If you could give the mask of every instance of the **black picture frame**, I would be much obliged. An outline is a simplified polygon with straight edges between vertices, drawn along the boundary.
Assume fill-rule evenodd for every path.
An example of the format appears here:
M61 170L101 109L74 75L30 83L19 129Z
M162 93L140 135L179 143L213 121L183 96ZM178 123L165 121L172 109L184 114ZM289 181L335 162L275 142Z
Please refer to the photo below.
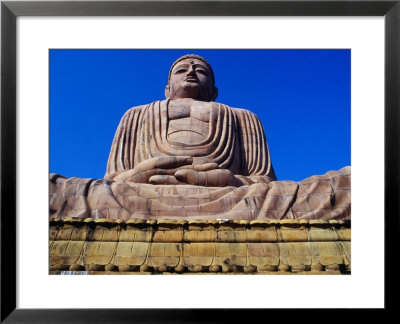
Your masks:
M391 239L396 238L399 231L399 182L400 178L399 167L400 144L399 139L400 115L400 0L364 1L352 0L348 1L318 0L310 1L263 0L259 1L74 1L1 1L1 224L1 322L10 323L132 323L146 323L153 322L174 323L233 322L241 315L251 311L251 318L263 318L265 310L215 309L213 311L181 309L95 309L16 309L16 161L16 36L16 17L21 16L384 16L385 23L385 178L385 309L391 309L395 301L389 297L394 290L397 282L393 266L387 263L393 256L389 251L392 247ZM373 190L373 170L371 170L371 190ZM372 267L383 267L384 265L373 264Z

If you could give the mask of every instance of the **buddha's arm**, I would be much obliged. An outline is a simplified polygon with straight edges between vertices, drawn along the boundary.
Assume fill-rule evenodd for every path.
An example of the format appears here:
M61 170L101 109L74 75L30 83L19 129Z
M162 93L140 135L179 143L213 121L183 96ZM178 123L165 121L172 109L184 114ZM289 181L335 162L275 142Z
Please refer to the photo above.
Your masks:
M234 109L238 120L238 129L241 141L241 151L240 158L243 162L244 167L243 174L245 175L235 175L235 177L245 185L249 185L255 183L268 183L277 179L272 165L267 142L262 124L257 115L245 109Z
M138 106L130 109L123 115L115 133L110 152L107 164L107 171L104 178L113 179L119 175L131 171L134 167L134 160L137 148L138 136L140 129L141 122L146 106Z

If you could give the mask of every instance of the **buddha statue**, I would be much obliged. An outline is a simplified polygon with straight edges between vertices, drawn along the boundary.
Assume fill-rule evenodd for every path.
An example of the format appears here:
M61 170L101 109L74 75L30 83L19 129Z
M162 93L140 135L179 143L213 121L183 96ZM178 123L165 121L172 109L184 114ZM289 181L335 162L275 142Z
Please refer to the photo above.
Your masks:
M136 218L145 219L216 219L239 220L298 219L350 219L350 167L306 179L300 182L286 181L277 181L262 124L256 114L244 109L234 108L215 102L218 92L212 67L204 58L196 55L185 55L174 62L171 67L165 92L166 99L130 109L124 114L118 127L112 144L104 179L92 179L66 178L56 174L50 175L50 217L110 218L127 220Z
M173 185L186 184L212 187L235 186L257 182L268 183L276 179L269 155L268 147L261 123L256 115L244 109L238 109L215 103L217 95L212 68L206 60L196 55L186 55L177 60L171 67L168 83L165 92L167 100L155 102L149 105L131 108L123 117L117 130L111 150L105 178L128 183L148 183L156 185Z

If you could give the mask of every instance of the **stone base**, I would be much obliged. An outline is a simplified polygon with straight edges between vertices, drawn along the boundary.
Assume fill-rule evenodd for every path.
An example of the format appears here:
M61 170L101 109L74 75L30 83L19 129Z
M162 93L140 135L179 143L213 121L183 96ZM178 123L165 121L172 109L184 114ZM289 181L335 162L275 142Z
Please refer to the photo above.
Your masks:
M95 274L349 274L351 270L351 236L350 221L296 220L266 221L234 221L130 220L126 222L120 220L100 219L95 221L90 219L54 219L50 221L50 274L90 275Z

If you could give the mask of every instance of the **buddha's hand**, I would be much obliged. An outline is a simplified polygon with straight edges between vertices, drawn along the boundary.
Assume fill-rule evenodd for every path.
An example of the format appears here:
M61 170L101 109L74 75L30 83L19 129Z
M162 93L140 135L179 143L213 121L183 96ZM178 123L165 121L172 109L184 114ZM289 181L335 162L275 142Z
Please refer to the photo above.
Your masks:
M150 177L149 183L156 185L164 185L189 184L184 178L178 179L175 175L178 170L185 171L192 171L196 173L203 173L206 171L214 170L219 168L219 164L211 162L207 163L202 163L198 164L194 160L192 164L185 164L178 167L172 170L168 170L168 173L158 173Z
M174 175L177 180L191 185L195 185L213 187L217 187L234 186L238 187L242 185L242 184L234 175L230 170L224 169L215 169L207 171L200 171L188 169L182 169L177 171Z
M168 179L168 184L177 184L179 183L174 176L175 172L181 167L191 167L193 162L193 158L189 156L163 156L149 159L140 163L133 169L125 171L119 174L112 179L117 182L148 183L153 183L152 179L156 179L161 176L162 180L159 178L159 182L164 181L164 184Z

